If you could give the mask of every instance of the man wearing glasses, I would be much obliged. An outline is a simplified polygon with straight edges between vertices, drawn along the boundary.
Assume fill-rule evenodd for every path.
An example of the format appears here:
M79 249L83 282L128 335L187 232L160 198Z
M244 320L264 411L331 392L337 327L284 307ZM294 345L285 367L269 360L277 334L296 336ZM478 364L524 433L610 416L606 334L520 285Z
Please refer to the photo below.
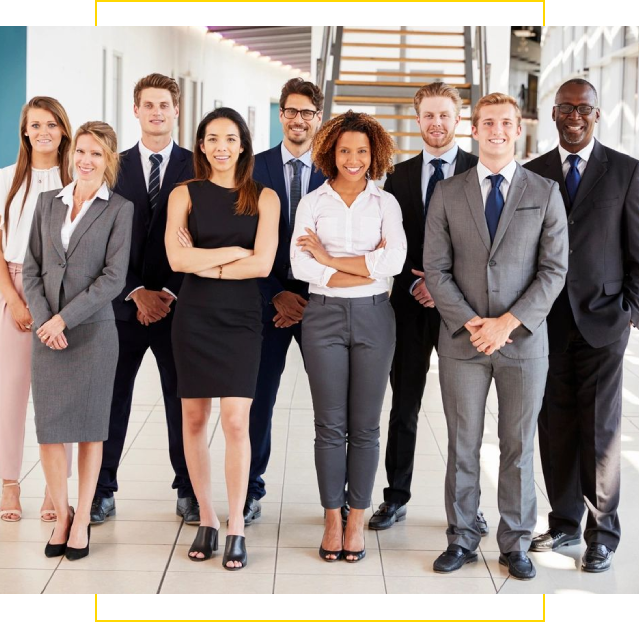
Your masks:
M266 493L263 477L268 464L271 448L271 420L288 349L293 337L301 348L301 322L308 297L308 284L294 279L290 267L289 251L297 206L302 196L319 187L326 178L312 165L310 148L312 140L321 123L324 97L318 86L301 78L294 78L285 83L281 93L279 117L283 131L283 141L275 147L259 154L255 158L254 179L276 191L280 199L281 210L278 249L270 276L259 281L263 302L263 344L255 398L250 412L251 463L247 498L244 510L245 525L262 516L260 500Z
M629 338L630 326L639 324L639 161L604 146L592 137L600 116L597 93L593 85L582 79L572 79L563 84L557 92L552 114L559 136L559 147L525 165L531 170L559 183L568 216L569 248L569 268L565 286L548 316L550 354L548 375L543 404L539 419L539 440L544 477L551 508L548 531L533 539L531 550L541 552L581 543L581 518L587 510L587 521L584 536L587 548L582 560L582 571L601 572L608 570L620 538L620 525L617 511L620 495L620 439L623 357Z

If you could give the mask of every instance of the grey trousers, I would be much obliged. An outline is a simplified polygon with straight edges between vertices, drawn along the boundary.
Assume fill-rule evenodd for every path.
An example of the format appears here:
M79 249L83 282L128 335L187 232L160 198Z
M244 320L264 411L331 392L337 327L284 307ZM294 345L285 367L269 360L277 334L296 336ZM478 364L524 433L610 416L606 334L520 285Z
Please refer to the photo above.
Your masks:
M472 359L462 360L439 356L440 382L448 431L448 456L445 489L445 501L448 525L448 542L474 551L482 540L476 522L480 493L480 449L482 441L486 400L492 379L495 379L498 401L498 428L500 459L498 486L498 504L500 519L497 534L497 541L501 552L528 551L537 518L533 464L534 436L545 385L548 366L548 357L529 359L511 359L498 352L492 355L479 354Z
M386 293L364 298L334 298L313 294L303 316L302 343L312 396L315 420L315 461L322 506L328 509L339 509L345 502L344 485L348 480L348 500L352 508L365 509L369 507L379 456L379 428L380 416L395 346L395 326L394 313Z

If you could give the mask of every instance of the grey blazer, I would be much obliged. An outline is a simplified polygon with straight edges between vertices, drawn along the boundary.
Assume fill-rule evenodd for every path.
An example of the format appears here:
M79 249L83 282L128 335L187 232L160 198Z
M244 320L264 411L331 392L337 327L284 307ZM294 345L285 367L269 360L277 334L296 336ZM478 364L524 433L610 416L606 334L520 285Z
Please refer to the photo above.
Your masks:
M507 197L494 240L491 245L476 167L437 184L428 211L424 250L425 283L442 317L442 327L439 340L439 355L468 360L477 355L464 324L475 316L497 317L509 311L523 323L511 335L513 343L505 345L500 351L507 357L521 359L542 357L548 355L548 340L545 320L555 299L563 288L568 264L568 239L565 209L557 183L524 169L518 163Z
M61 191L55 190L40 194L30 232L29 245L23 267L23 282L26 299L36 327L40 327L54 315L60 314L69 329L84 324L115 319L111 302L122 290L125 284L130 252L133 210L133 203L112 192L108 201L97 198L74 230L66 254L62 245L61 232L68 208L57 195ZM64 288L64 307L60 308L62 288Z

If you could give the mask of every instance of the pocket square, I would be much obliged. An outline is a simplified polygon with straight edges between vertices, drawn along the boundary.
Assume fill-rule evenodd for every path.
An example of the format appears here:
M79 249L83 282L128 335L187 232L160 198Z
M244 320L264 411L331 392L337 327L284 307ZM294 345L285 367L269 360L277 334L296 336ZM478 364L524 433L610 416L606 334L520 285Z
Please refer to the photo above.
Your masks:
M526 207L516 208L515 212L516 211L537 210L540 210L540 206L533 206L529 207Z

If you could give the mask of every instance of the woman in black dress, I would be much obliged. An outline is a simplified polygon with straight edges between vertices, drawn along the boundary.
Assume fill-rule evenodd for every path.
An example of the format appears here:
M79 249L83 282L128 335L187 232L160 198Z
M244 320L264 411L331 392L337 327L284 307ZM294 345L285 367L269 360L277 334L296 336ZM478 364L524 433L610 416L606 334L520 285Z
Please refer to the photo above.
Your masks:
M225 468L229 509L228 532L222 565L228 570L238 570L246 566L243 511L247 490L250 463L249 412L255 390L261 350L261 301L256 279L269 275L274 259L278 241L279 200L275 192L252 181L254 158L249 130L243 118L231 108L220 108L206 115L198 127L194 152L195 179L176 188L170 195L165 242L169 261L174 271L186 273L177 304L172 329L172 340L178 379L178 391L182 399L184 443L188 470L200 506L201 524L188 557L194 561L208 560L216 549L220 524L212 505L207 429L212 397L220 397L221 422L226 442Z

